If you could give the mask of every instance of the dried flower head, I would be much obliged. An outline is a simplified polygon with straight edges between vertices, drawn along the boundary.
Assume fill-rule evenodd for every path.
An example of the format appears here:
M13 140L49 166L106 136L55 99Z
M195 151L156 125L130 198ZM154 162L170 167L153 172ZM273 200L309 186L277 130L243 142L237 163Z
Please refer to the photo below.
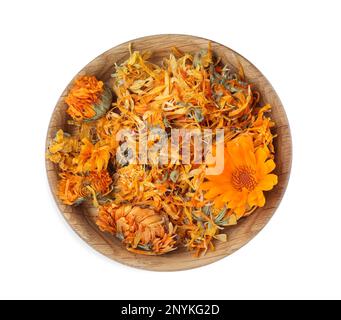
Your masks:
M111 91L106 87L102 81L98 81L95 76L80 76L75 82L68 95L65 99L66 104L68 105L67 113L75 120L95 120L104 115L106 111L110 108L112 97Z
M114 234L124 242L128 250L137 253L152 255L167 253L176 249L175 245L176 243L174 229L172 223L167 223L167 219L165 215L161 215L150 209L136 206L134 207L130 205L120 206L111 203L100 207L97 224L101 230Z

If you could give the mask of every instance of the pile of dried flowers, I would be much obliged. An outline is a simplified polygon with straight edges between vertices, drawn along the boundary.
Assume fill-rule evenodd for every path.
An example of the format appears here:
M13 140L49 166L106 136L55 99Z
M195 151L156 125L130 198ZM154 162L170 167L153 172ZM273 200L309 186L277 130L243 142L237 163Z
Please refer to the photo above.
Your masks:
M270 119L271 105L260 105L260 96L246 80L243 71L233 72L213 54L209 44L208 49L193 54L183 53L175 48L168 58L164 59L161 66L149 62L150 53L130 52L128 60L116 66L112 78L112 88L92 76L83 76L76 80L65 100L74 128L72 136L60 129L48 147L47 158L59 166L58 198L67 205L77 205L89 198L98 209L97 225L100 229L120 238L128 250L135 253L152 255L168 253L183 245L198 254L214 248L213 239L227 242L227 235L221 231L226 227L237 224L239 219L250 214L258 207L264 206L266 200L263 192L270 190L277 184L277 176L271 172L275 169L272 127L276 124ZM161 164L157 160L144 163L134 161L118 162L117 151L123 143L133 148L132 141L116 139L121 129L128 129L138 141L155 126L168 133L173 129L223 130L223 170L217 175L208 175L206 170L210 165L204 163L173 161ZM147 141L149 149L157 142L152 139ZM169 134L167 144L173 146Z

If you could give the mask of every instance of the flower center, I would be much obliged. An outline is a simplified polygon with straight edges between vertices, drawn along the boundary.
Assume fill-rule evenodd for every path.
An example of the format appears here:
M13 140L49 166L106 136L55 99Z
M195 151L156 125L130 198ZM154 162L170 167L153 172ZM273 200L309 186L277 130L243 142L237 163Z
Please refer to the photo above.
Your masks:
M232 174L232 186L236 189L240 191L244 188L249 189L247 190L251 191L256 187L257 183L257 182L254 176L256 170L252 170L250 167L246 166L241 166L236 169Z

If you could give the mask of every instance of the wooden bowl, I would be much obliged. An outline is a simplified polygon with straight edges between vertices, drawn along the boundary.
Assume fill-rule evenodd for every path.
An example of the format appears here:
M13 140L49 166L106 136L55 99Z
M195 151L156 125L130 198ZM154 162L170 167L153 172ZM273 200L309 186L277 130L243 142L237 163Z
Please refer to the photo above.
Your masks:
M58 176L57 166L46 160L46 167L49 183L56 202L63 216L80 237L96 250L110 258L124 264L139 268L158 271L171 271L188 269L206 265L229 255L240 248L253 238L266 224L275 212L281 200L286 188L290 172L292 155L292 148L289 124L283 107L279 98L269 82L256 67L243 57L234 51L218 43L212 41L212 50L222 58L223 62L230 64L232 68L238 68L239 61L244 69L247 81L253 83L262 96L263 103L271 103L273 110L272 116L276 123L275 130L278 136L275 140L276 160L277 167L275 172L279 178L279 182L272 191L266 193L266 205L262 208L258 208L251 216L241 219L236 226L228 227L225 231L228 235L228 243L216 242L216 250L207 252L204 256L197 258L190 252L183 248L162 256L152 256L138 255L128 252L118 239L99 231L94 222L96 211L91 205L85 204L75 207L63 205L56 196L56 191ZM103 81L109 81L114 69L114 64L123 62L129 56L128 45L131 41L134 50L149 50L153 51L152 61L158 63L164 57L170 54L170 49L174 46L184 51L193 52L202 48L206 48L209 40L187 35L157 35L140 38L121 44L100 55L81 70L75 77L82 75L94 75ZM68 131L66 108L64 100L73 81L73 79L61 95L53 112L48 129L46 147L59 128Z

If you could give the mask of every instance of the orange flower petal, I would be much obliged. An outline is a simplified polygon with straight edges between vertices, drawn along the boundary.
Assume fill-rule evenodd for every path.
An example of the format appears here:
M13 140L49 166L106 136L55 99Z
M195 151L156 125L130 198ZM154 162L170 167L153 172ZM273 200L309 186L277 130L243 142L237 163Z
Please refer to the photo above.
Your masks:
M272 189L274 185L276 185L278 182L278 177L274 174L268 174L260 181L257 187L257 188L261 190L268 191Z
M266 169L266 173L270 173L271 172L275 169L276 165L274 161L271 159L265 162Z

